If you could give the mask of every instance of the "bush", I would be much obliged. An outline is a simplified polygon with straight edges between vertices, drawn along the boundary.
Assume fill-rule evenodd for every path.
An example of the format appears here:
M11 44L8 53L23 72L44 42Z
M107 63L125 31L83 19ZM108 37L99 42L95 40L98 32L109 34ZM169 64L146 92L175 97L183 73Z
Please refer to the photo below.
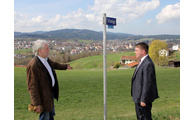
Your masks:
M115 62L114 65L113 69L114 68L119 68L120 67L120 63L119 62Z

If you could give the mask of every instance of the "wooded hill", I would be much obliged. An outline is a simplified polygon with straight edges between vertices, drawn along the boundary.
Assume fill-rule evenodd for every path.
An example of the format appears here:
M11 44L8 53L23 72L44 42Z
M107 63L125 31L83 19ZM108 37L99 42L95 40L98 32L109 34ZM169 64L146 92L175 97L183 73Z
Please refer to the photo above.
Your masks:
M32 38L49 39L67 39L65 40L71 39L94 40L102 40L103 38L103 32L99 32L85 29L60 29L62 30L48 31L40 31L28 33L16 32L14 32L14 38ZM180 35L150 35L146 36L142 35L136 35L121 33L117 33L107 32L107 40L116 40L114 39L123 40L134 40L146 38L163 39L180 39Z

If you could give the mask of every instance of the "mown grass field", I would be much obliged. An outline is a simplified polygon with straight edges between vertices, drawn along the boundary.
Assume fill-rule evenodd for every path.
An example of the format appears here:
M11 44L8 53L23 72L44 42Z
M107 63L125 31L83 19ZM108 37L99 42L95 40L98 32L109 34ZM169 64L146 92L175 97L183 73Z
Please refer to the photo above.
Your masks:
M75 69L102 69L103 67L103 55L100 55L96 56L88 57L80 59L70 62L70 65ZM115 61L116 62L122 61L120 60L121 56L127 55L125 56L130 55L134 56L135 55L134 52L123 52L125 53L109 54L106 55L107 59L107 67L110 68L113 64L114 66Z
M86 67L90 69L60 71L56 71L58 78L60 90L59 101L55 101L56 120L103 120L104 111L103 98L103 70L99 69L91 70L90 67ZM134 104L130 95L131 78L134 71L134 67L133 69L116 69L107 71L107 112L108 120L136 120ZM153 115L153 120L180 120L180 68L166 68L156 67L157 82L159 94L160 98L153 103L153 107L152 111ZM38 120L38 114L31 112L27 111L27 105L30 104L30 97L27 91L26 77L26 73L25 68L21 68L15 67L14 70L14 116L15 120ZM73 67L79 66L80 63L77 64L72 62Z

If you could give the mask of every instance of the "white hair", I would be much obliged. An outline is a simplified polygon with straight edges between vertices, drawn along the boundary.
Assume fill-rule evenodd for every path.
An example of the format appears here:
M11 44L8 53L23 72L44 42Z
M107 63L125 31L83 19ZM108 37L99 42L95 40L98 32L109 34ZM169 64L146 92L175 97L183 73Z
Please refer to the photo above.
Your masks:
M43 49L45 47L45 43L48 44L46 40L44 40L38 39L38 40L34 42L32 49L33 49L33 53L36 57L38 55L38 51L39 49Z

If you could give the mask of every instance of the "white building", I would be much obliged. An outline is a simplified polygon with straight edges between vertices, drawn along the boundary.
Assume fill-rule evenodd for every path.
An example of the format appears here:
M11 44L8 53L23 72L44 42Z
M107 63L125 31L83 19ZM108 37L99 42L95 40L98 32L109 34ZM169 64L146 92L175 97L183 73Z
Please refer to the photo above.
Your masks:
M172 48L172 50L176 50L176 52L179 48L179 45L173 45Z
M167 56L165 57L169 56L169 51L164 49L159 51L159 56Z

